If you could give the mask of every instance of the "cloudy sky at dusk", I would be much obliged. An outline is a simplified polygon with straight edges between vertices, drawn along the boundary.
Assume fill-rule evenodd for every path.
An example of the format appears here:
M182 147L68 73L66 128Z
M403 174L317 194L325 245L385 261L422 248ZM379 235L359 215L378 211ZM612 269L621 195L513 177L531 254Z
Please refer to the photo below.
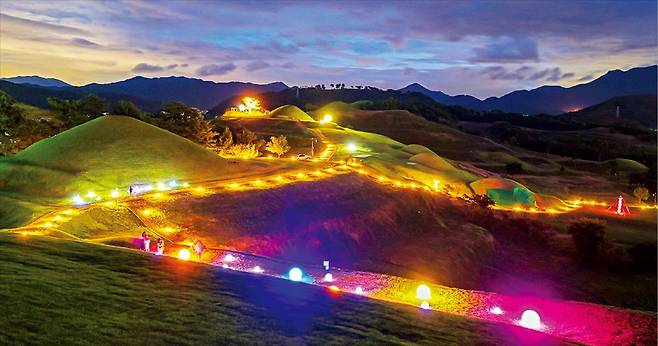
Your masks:
M127 1L4 1L0 2L0 76L37 75L58 78L76 85L122 80L136 75L153 76L181 75L217 81L237 80L259 82L283 81L289 85L304 85L339 82L347 84L373 85L383 88L399 88L413 82L452 94L465 93L480 97L499 96L513 90L548 84L568 86L588 81L612 69L625 69L657 63L656 1L587 2L570 0L537 2L523 1L446 2L436 1L377 2L373 1L296 2L264 1L255 2L175 1L149 2Z

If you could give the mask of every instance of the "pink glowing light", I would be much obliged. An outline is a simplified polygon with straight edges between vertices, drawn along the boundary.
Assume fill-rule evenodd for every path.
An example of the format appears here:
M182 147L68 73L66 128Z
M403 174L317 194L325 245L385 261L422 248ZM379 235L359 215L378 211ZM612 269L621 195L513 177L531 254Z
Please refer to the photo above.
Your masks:
M490 309L490 313L494 314L495 315L502 315L503 313L503 311L500 307L496 306L495 306Z

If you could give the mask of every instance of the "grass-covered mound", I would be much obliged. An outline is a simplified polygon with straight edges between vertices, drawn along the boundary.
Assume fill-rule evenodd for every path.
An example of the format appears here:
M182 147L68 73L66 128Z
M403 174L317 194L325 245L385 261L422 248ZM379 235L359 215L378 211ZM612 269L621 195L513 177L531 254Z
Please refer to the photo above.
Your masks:
M132 251L42 237L24 237L0 233L0 297L5 311L0 318L0 343L5 344L154 344L259 344L265 341L270 344L345 344L356 343L391 344L422 343L513 344L516 333L539 336L537 332L519 330L512 334L508 327L437 312L422 312L417 308L381 302L345 294L337 296L328 294L325 289L278 279L228 271L202 264L146 255ZM559 341L549 336L543 336L545 341Z
M485 178L472 182L470 185L473 190L476 194L483 194L488 196L495 201L496 205L507 206L537 206L537 199L534 193L522 185L510 179L498 178Z
M271 111L268 115L274 118L285 118L294 120L305 121L313 121L314 119L305 112L299 108L293 105L285 105L277 108Z
M619 158L615 159L609 160L605 162L605 166L609 169L613 169L621 173L643 173L648 171L648 167L641 163L634 160Z
M358 103L357 105L348 104L342 101L335 101L327 104L314 111L313 113L316 119L320 119L326 114L330 114L336 120L340 123L340 119L345 115L350 114L354 112L359 109Z
M70 198L76 194L84 195L91 191L105 199L113 189L117 188L125 195L127 187L132 184L165 182L171 180L195 182L234 176L245 170L247 164L250 172L268 169L272 164L264 162L237 163L225 160L201 146L167 131L129 117L119 116L103 116L36 143L13 156L0 159L0 228L19 225L22 219L29 218L29 209L35 209L26 203L51 205L71 202Z

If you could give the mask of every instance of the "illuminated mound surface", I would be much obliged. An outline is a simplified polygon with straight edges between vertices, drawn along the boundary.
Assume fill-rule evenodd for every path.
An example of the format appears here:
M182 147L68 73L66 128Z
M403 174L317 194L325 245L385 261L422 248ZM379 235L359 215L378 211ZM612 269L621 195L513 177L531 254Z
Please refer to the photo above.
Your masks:
M117 116L103 116L36 143L14 156L0 159L0 195L7 199L0 198L0 228L7 225L6 219L11 218L15 210L8 211L7 206L17 200L46 205L69 203L73 194L85 194L89 191L106 196L117 187L125 194L129 185L137 183L153 183L172 180L195 182L237 176L242 171L256 172L268 169L276 164L261 162L238 163L222 159L212 152L186 139L151 125L129 117ZM14 224L20 220L14 220L9 223Z
M335 101L330 103L329 103L314 111L313 114L316 119L321 119L325 114L329 114L333 116L334 120L341 120L343 116L346 116L351 114L358 110L358 105L353 106L342 101Z
M605 162L606 166L610 168L614 168L617 172L632 173L642 173L648 171L647 167L641 163L630 159L616 158L618 159L613 159Z
M303 263L318 263L329 258L338 265L403 275L420 275L447 284L474 284L480 270L494 253L494 239L486 230L464 222L457 214L458 209L449 199L439 198L426 191L412 191L402 194L398 190L386 187L354 174L349 174L317 181L299 182L272 189L242 191L229 189L210 196L189 196L155 204L147 200L134 200L129 202L130 207L150 229L166 239L168 244L183 243L199 238L210 248L225 247L260 255L293 260ZM90 231L80 226L86 222L73 220L58 226L64 231L88 238L103 238L124 234L127 228L138 229L140 224L130 224L132 217L124 221L125 228L113 228L90 216ZM115 218L105 215L103 219L113 223ZM135 230L132 237L141 234ZM148 215L144 215L143 210L149 210Z
M413 155L424 153L433 153L433 151L426 147L418 144L410 144L400 149L403 151Z
M537 199L534 193L522 185L512 180L501 178L485 178L472 182L470 185L476 194L485 194L495 201L496 205L507 206L537 206Z
M267 114L271 117L276 118L287 118L295 120L304 121L313 121L314 119L305 112L297 107L293 105L285 105L279 107Z

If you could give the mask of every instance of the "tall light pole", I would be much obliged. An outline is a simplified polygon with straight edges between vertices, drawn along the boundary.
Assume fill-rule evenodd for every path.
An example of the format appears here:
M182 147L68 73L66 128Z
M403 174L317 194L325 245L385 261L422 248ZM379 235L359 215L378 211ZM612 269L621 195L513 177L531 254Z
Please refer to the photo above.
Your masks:
M313 137L312 139L311 137L311 146L312 144L311 151L311 158L315 157L314 156L314 143L317 142L317 138Z

